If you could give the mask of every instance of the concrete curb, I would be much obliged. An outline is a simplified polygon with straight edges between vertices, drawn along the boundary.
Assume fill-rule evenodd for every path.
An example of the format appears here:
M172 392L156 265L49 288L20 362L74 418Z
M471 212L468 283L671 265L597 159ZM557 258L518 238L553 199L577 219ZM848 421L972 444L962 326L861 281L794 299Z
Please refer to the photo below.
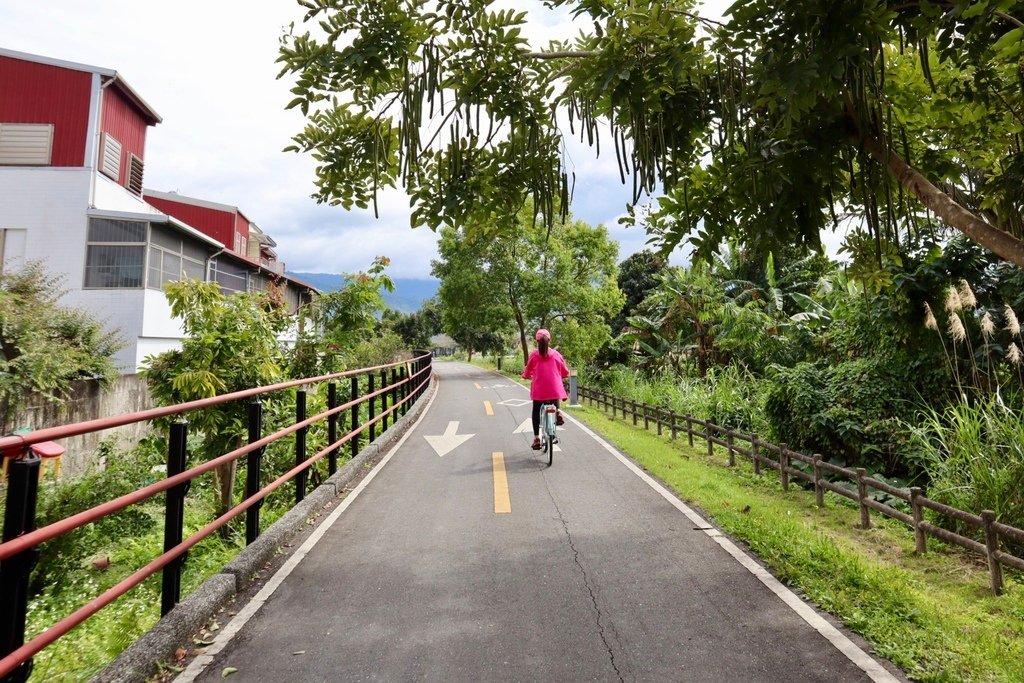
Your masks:
M95 683L130 683L147 680L154 672L155 661L172 657L176 648L184 643L206 623L218 608L235 595L235 577L224 574L215 574L209 578L142 637L127 649L113 662L91 680ZM160 657L157 653L166 653Z
M254 576L273 558L287 541L307 526L307 522L325 507L346 493L350 483L367 472L375 460L401 437L428 404L430 395L437 390L437 379L433 378L425 394L410 408L409 412L367 446L297 505L264 531L256 541L242 550L217 574L210 577L143 636L125 650L105 668L91 679L89 683L143 683L156 672L157 664L172 659L177 647L187 647L190 638L239 592L250 585Z

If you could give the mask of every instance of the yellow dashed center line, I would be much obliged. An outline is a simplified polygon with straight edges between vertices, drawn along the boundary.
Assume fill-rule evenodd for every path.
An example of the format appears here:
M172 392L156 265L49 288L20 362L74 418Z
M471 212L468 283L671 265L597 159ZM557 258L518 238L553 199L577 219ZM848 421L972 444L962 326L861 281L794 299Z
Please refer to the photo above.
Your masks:
M493 416L494 412L491 403L488 401L484 401L484 405L485 411L488 416Z
M492 458L494 489L494 510L495 514L510 513L511 511L510 497L507 478L503 456L503 452L493 452Z

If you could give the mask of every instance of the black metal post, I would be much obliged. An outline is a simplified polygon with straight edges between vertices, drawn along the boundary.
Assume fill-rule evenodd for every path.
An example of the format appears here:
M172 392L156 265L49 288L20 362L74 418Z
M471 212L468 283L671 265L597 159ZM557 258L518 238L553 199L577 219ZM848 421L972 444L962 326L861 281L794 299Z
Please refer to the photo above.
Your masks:
M387 399L390 392L386 391L380 396L380 411L383 417L382 417L380 433L383 434L386 430L388 426L388 420L389 414L387 409L388 405ZM387 370L383 369L380 376L381 382L381 389L387 388Z
M413 396L412 401L414 403L419 400L419 390L418 386L419 382L419 373L421 366L421 360L417 359L412 362L411 391ZM419 353L419 351L414 350L414 355Z
M397 368L392 368L391 373L391 382L392 386L391 395L391 402L393 407L398 406L399 392L397 384L398 380L398 372ZM392 425L398 421L400 414L400 408L395 407L395 408L392 414Z
M368 401L368 422L369 426L368 431L368 443L372 443L375 438L375 429L376 425L371 423L375 416L375 408L376 398L371 396ZM368 394L373 394L375 391L375 376L372 372L368 374Z
M185 498L188 488L188 481L167 490L165 498L164 553L168 552L182 543ZM166 472L168 478L184 472L187 458L187 421L181 420L171 424L169 432L169 441ZM186 557L182 555L174 559L162 569L161 615L165 616L171 611L180 599L181 573Z
M354 402L351 408L351 431L354 432L359 428L359 404ZM350 400L355 401L359 395L359 386L358 377L354 375L349 379L351 380L350 389ZM359 434L354 434L351 440L351 451L353 459L357 457L359 450L359 442L360 438Z
M261 464L264 448L259 448L249 453L247 459L246 498L251 498L259 491L261 482ZM258 398L249 403L248 418L248 444L254 443L262 438L262 403ZM258 537L260 533L260 509L264 501L261 500L246 510L246 539L247 545L253 543Z
M328 418L328 445L334 444L337 440L337 435L338 413L332 413ZM327 400L328 410L332 410L337 407L337 388L336 383L332 382L328 384L328 395ZM328 452L328 465L329 475L333 475L337 470L338 448L334 447Z
M39 558L38 548L32 548L0 562L0 657L6 656L24 644L30 574ZM21 535L35 530L35 516L40 464L40 458L27 448L24 457L10 461L2 541L7 542ZM20 665L4 679L5 683L22 683L28 679L33 667L33 659Z
M407 370L407 366L404 365L399 368L399 376L402 382L399 391L399 396L402 401L401 414L404 416L408 411L409 406L407 401L408 393L409 378Z
M296 431L295 452L295 463L297 467L306 461L306 439L308 427L303 427ZM296 423L306 420L306 405L307 393L305 389L299 389L296 393ZM295 479L296 489L296 504L301 502L304 498L308 476L308 469L304 469L298 473Z

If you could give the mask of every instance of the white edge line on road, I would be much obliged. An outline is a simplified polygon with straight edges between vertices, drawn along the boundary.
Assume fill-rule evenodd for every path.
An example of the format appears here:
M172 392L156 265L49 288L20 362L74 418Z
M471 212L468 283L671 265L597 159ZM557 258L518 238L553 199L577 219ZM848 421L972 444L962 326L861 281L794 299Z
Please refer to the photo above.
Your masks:
M602 438L567 412L563 414L642 480L657 492L717 543L806 622L857 666L866 673L869 678L877 683L900 683L897 679L877 661L853 642L742 550L716 528L706 528L711 525L691 508ZM525 389L521 383L513 382Z
M174 683L192 683L212 663L214 659L267 601L295 568L326 533L337 519L369 484L406 441L427 414L438 392L435 391L416 420L378 463L294 552L271 578L245 606L233 617L229 623L217 636L213 644L209 646L203 654L197 656L182 673L174 679Z

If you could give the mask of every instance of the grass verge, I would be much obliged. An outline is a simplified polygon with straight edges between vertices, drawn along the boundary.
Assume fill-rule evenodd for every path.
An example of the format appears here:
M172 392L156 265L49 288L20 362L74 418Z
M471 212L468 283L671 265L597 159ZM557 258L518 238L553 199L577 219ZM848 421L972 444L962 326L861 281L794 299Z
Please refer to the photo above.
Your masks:
M937 682L1024 681L1024 587L1019 576L1007 575L1005 595L994 597L989 590L985 563L930 539L928 554L915 556L913 534L901 523L872 515L872 528L860 531L858 508L828 495L824 509L816 508L813 492L794 487L784 493L771 471L758 477L745 462L731 469L723 452L708 458L703 441L690 448L684 438L675 442L608 417L597 408L574 409L572 414L593 428L685 499L702 509L723 530L743 542L782 580L869 641L877 653L901 667L914 680Z

